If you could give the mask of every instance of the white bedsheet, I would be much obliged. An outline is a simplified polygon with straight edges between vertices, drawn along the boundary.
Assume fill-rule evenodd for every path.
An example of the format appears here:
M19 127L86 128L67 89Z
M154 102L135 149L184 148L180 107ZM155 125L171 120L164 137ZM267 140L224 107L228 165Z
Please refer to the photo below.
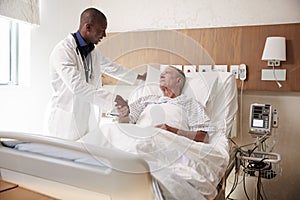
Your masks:
M104 158L94 157L92 154L79 152L78 151L70 150L63 148L53 146L45 144L33 143L29 143L25 142L27 143L22 143L16 144L14 148L21 151L25 151L39 154L51 157L56 158L82 163L99 166L105 168L109 169L109 162Z
M131 124L106 124L101 127L101 130L108 142L106 145L111 146L124 151L140 155L146 160L150 167L151 173L159 182L164 194L167 199L189 200L210 199L214 198L216 194L216 187L226 169L229 159L226 147L227 141L224 133L221 133L217 143L211 144L198 143L184 137L176 135L167 131L150 127L142 127ZM94 137L94 142L98 139ZM221 132L226 130L218 130Z

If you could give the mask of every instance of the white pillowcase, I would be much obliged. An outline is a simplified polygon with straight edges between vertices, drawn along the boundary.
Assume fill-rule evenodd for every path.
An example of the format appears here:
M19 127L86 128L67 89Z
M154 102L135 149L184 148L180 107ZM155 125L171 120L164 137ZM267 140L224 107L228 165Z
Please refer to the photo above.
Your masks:
M187 96L195 98L198 102L202 104L208 114L210 113L212 104L216 95L215 92L218 85L218 77L216 73L212 73L206 72L205 73L201 72L196 72L191 76L186 78L186 82L182 93Z
M159 86L159 82L161 71L149 65L148 64L146 81L141 84L133 91L128 99L129 103L133 102L139 98L144 96L151 95L162 95L162 93Z
M216 95L214 91L216 91L216 87L218 86L218 73L210 72L200 73L202 72L197 72L189 75L189 77L186 77L186 82L182 93L189 97L195 98L198 102L202 104L208 114L211 110L211 103L214 99ZM150 66L148 66L147 72L147 76L146 81L142 84L138 86L129 99L129 102L132 102L143 96L151 95L155 94L158 95L162 95L159 85L160 70Z

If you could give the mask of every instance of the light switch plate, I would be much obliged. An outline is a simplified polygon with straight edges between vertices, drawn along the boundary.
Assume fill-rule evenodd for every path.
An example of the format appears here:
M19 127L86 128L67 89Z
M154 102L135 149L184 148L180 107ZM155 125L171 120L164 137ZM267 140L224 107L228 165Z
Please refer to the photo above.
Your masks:
M262 69L261 78L261 80L277 80L275 79L277 78L278 81L285 81L286 79L286 69L275 69L275 71L272 70L274 69ZM275 77L274 74L275 72L276 78Z

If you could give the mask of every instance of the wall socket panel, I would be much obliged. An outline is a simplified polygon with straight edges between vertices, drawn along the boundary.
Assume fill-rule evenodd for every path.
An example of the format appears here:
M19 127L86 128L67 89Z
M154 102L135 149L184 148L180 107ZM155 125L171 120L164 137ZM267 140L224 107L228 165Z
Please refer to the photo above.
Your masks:
M277 77L278 82L279 81L285 81L286 79L286 69L275 69L275 71L272 69L262 69L261 78L261 80L276 80ZM275 76L274 75L275 72ZM274 77L276 76L276 78Z
M239 79L239 65L230 65L230 73L234 74L236 79Z
M196 65L184 65L183 68L185 74L188 73L192 73L196 72Z
M280 61L276 61L268 60L267 65L270 66L274 66L272 65L276 66L280 66Z
M212 65L199 65L198 68L198 72L208 72L212 71Z
M227 72L227 65L214 65L213 71L226 72Z

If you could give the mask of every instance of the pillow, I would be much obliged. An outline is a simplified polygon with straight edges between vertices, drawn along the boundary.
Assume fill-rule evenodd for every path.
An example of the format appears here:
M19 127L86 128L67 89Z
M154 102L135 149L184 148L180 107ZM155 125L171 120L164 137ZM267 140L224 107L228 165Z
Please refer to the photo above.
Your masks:
M237 89L235 76L228 72L224 73L218 72L220 73L217 73L219 77L218 79L219 85L216 89L215 92L213 106L214 104L213 109L210 114L211 114L211 119L215 122L219 122L223 126L226 128L226 135L227 137L231 129L236 112L238 107L237 98Z
M148 64L147 72L147 76L145 82L144 82L134 89L130 95L130 96L128 99L129 103L133 102L139 98L144 96L151 95L162 95L162 93L159 86L160 70L157 69L149 65Z
M209 115L212 106L211 103L216 95L215 91L218 84L218 77L217 73L211 72L197 72L193 73L189 73L189 77L186 77L186 82L182 92L184 95L195 98L205 109L206 107L206 111ZM146 81L137 87L132 93L129 98L129 103L134 101L143 96L151 95L155 94L158 95L162 95L159 85L160 70L148 65L147 72L147 76Z
M212 102L213 102L216 95L216 90L218 86L218 77L216 73L210 72L204 72L206 73L200 72L196 72L186 78L186 82L184 87L183 89L183 93L187 96L195 98L206 110L206 111L209 115L212 108Z

